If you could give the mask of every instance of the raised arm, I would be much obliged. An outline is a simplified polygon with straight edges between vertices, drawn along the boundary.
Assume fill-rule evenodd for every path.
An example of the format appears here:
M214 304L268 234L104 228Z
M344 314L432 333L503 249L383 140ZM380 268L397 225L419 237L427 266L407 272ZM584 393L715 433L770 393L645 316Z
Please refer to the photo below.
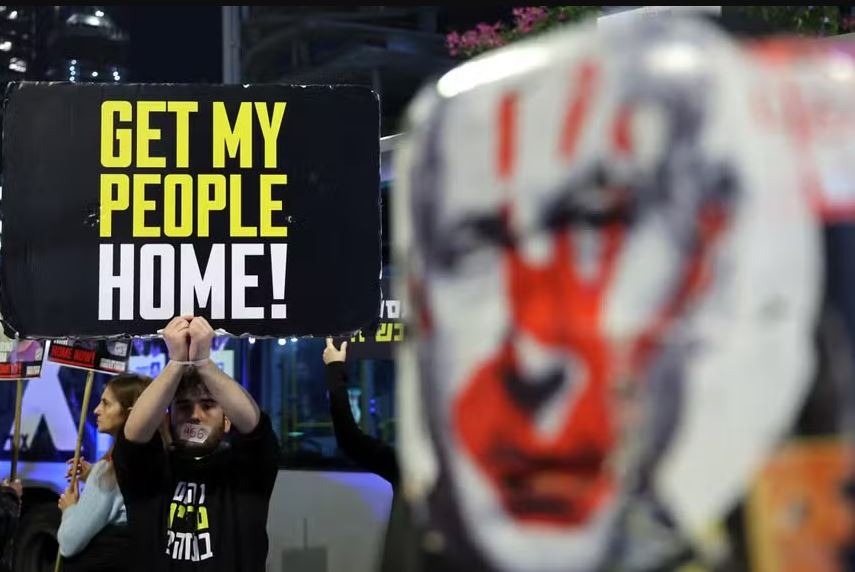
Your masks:
M148 443L164 420L165 413L176 392L186 365L177 362L187 362L190 348L190 330L191 320L197 319L190 316L179 316L170 321L162 333L167 347L170 361L155 379L143 392L131 410L124 428L124 433L127 440L136 443Z
M240 434L247 434L253 431L259 423L260 411L257 404L248 392L237 382L219 369L210 358L211 343L214 337L214 331L208 322L203 317L194 317L189 326L190 345L189 352L189 360L193 362L203 382L212 396L222 408L225 414Z
M338 447L349 457L365 469L379 475L396 487L399 480L399 470L394 449L386 443L362 432L353 417L347 391L345 366L347 342L343 342L340 349L336 349L331 338L327 338L323 358L326 368L326 380L330 403L330 412Z

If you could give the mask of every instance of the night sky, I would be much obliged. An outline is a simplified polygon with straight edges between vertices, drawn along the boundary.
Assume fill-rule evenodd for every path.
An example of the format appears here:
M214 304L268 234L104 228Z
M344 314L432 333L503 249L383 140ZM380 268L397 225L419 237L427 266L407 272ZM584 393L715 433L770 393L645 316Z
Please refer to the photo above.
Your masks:
M124 30L130 34L128 82L221 83L222 77L222 30L220 6L107 6L103 9ZM482 21L492 23L499 19L511 20L511 5L494 5L492 6L446 7L442 9L439 23L442 33L454 30L462 31Z
M141 6L107 6L103 8L130 37L128 69L129 73L128 82L220 83L222 78L222 30L220 6L163 6L153 7Z

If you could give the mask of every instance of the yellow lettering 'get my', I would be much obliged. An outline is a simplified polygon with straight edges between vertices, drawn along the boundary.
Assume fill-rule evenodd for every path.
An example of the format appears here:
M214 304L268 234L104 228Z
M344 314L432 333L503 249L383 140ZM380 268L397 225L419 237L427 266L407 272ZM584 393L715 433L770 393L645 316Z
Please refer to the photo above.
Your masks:
M165 157L150 156L149 145L151 141L159 140L161 132L160 129L151 128L149 124L149 114L156 112L166 112L166 101L139 101L137 104L137 128L136 132L137 150L137 155L136 166L146 168L163 168L167 165Z
M240 168L252 168L253 107L258 118L258 122L264 141L264 166L268 169L277 167L277 142L287 102L274 102L272 117L268 112L267 102L241 102L233 127L230 121L224 102L213 102L213 165L216 169L225 167L225 154L234 159L240 151Z
M168 101L168 111L176 114L176 167L181 168L185 168L189 167L189 114L194 113L198 111L198 102L190 101Z
M286 102L274 102L273 118L269 118L266 102L255 102L255 108L264 141L264 152L265 156L264 163L266 169L276 168L277 164L277 141L286 105Z
M103 167L114 167L123 168L131 165L132 157L132 130L128 128L117 128L115 124L117 117L119 122L128 123L132 121L132 104L128 101L107 100L101 104L101 163Z
M223 102L213 102L213 168L221 168L225 167L225 153L228 152L229 157L234 158L240 150L240 168L252 168L252 104L245 102L241 103L232 129L228 115Z

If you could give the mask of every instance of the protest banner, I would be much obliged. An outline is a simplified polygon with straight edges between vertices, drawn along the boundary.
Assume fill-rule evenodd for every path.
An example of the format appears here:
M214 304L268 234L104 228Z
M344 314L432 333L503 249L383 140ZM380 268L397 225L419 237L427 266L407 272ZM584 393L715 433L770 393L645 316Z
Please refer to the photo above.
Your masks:
M10 339L0 332L0 380L14 380L32 378L40 377L44 351L44 342L39 340L21 339Z
M129 340L76 340L62 339L51 341L48 351L48 360L65 366L111 374L123 373L127 368L129 353Z
M16 380L16 397L13 423L14 427L11 446L12 452L10 474L10 481L14 481L17 477L17 472L21 441L21 417L23 394L23 380L30 378L38 378L41 373L44 354L44 342L39 340L19 339L11 339L0 331L0 380Z
M383 300L381 303L379 317L369 326L358 331L348 338L337 340L337 347L340 347L340 341L348 341L347 355L349 359L382 359L389 360L394 359L394 348L405 339L405 326L402 317L400 300Z
M85 85L20 83L8 89L4 109L4 156L3 239L0 266L0 308L9 327L22 336L54 338L153 334L175 315L203 315L217 328L233 334L276 335L322 335L355 331L374 319L380 299L379 109L377 95L367 88L348 86Z

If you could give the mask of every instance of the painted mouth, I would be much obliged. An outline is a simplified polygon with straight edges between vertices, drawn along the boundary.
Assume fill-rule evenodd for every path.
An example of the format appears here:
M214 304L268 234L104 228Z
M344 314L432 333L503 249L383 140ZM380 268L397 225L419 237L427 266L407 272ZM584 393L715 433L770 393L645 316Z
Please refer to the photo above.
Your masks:
M598 360L588 360L584 367L554 367L554 360L540 360L540 366L522 373L506 352L484 364L473 373L467 388L455 404L455 424L463 443L482 474L493 488L504 511L515 521L559 528L575 528L584 526L613 498L617 480L610 468L610 454L614 446L608 411L599 389L603 375Z
M611 479L605 469L606 457L604 453L595 449L586 449L563 453L557 451L532 455L509 443L496 443L492 448L484 466L496 485L505 509L519 520L565 526L578 526L586 523L612 491Z

